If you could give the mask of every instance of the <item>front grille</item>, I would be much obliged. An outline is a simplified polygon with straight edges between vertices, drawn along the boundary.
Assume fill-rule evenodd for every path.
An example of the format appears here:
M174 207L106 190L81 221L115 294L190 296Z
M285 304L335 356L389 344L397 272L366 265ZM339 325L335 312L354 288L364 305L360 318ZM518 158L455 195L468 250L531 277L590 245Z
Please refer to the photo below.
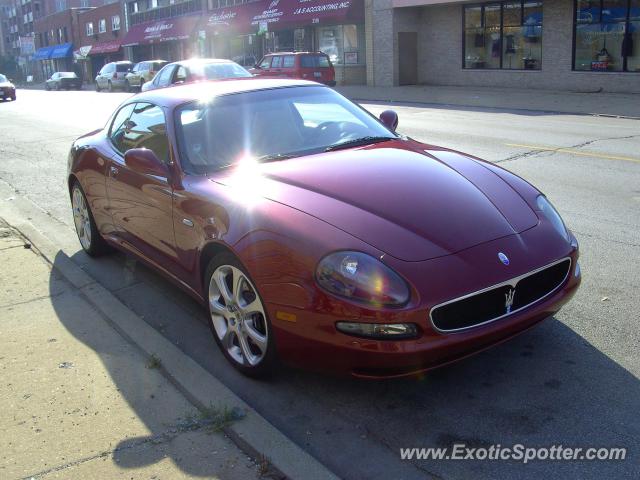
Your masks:
M435 328L441 331L449 332L461 330L491 322L503 318L527 307L541 300L552 293L562 285L568 276L571 264L571 258L566 258L559 261L502 283L444 303L436 306L431 311L431 321ZM512 302L509 308L509 298Z

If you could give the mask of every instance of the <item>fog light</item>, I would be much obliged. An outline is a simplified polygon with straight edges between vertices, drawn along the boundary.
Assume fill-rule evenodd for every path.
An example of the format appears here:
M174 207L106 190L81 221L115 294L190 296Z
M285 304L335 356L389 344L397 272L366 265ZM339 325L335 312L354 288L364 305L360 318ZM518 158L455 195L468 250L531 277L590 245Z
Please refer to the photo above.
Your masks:
M381 324L352 322L336 322L336 328L341 332L346 334L360 337L391 340L398 339L415 338L417 335L417 328L415 324L400 323L398 324Z

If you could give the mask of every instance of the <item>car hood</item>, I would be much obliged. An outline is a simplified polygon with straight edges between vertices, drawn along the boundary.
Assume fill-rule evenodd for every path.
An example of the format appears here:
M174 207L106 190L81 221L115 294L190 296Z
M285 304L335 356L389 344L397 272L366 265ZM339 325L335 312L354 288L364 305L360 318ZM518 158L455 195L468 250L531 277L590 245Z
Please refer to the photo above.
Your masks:
M364 148L333 152L260 165L258 174L252 172L252 192L305 212L349 233L388 254L405 261L420 261L451 254L482 243L518 233L536 225L539 221L534 212L516 191L497 175L477 161L458 153L446 150L421 150L405 147L408 142L394 141ZM214 180L232 186L248 185L237 172Z
M14 85L12 83L8 82L0 82L0 88L14 88Z

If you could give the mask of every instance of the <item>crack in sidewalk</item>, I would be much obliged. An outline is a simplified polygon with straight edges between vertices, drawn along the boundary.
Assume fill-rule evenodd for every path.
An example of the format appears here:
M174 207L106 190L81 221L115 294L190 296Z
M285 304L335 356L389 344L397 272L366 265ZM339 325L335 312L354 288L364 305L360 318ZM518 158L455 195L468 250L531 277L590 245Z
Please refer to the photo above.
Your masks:
M102 451L90 456L85 457L32 474L24 476L21 480L31 480L42 477L51 473L58 472L94 460L110 456L149 444L154 445L160 445L169 443L182 434L185 433L203 430L210 425L206 420L192 420L186 419L173 426L170 426L166 431L131 442L117 447L111 450Z

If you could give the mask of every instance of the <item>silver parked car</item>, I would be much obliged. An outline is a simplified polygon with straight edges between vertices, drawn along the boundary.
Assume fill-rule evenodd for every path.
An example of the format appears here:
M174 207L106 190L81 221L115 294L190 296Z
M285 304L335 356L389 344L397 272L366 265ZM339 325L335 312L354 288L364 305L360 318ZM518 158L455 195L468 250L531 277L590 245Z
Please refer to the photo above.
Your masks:
M125 82L127 73L132 69L133 63L129 61L119 61L113 62L104 65L97 75L95 81L96 92L105 89L111 91L118 89L124 90L126 85Z
M152 60L150 61L143 61L136 64L130 72L126 75L125 88L128 91L141 88L144 83L153 80L156 74L162 67L169 62L162 60Z
M152 81L144 83L141 90L145 91L177 85L202 81L247 78L254 77L246 69L231 60L221 59L190 59L176 62L165 65L156 75Z

